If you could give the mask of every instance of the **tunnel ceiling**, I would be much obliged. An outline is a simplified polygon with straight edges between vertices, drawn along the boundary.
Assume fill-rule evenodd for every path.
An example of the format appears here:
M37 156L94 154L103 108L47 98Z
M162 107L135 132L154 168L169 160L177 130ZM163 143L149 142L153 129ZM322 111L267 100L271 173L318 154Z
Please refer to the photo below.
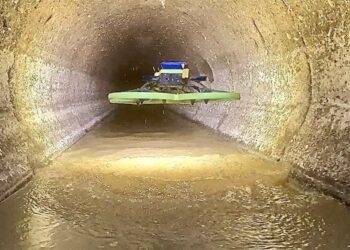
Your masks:
M302 172L334 187L334 183L344 183L349 175L349 77L349 2L328 0L314 2L293 0L265 1L252 0L248 1L126 0L115 1L109 0L80 1L64 0L24 0L1 2L2 23L1 46L2 75L0 105L5 121L0 145L12 145L4 150L8 154L25 155L28 149L30 162L41 162L56 155L73 143L95 124L112 111L115 107L108 104L106 96L109 91L137 87L140 76L153 73L153 66L157 66L161 60L187 60L195 73L208 75L210 88L239 91L243 98L240 102L174 108L177 112L253 147L273 157L286 159L297 165ZM340 196L346 185L342 185L332 190ZM15 134L22 135L23 139L14 139ZM26 166L25 156L20 162ZM8 164L7 171L13 171Z

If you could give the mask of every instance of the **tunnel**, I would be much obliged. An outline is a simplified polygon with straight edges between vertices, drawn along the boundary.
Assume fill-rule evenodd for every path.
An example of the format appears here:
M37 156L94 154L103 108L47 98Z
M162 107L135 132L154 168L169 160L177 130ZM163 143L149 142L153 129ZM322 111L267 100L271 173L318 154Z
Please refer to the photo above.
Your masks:
M154 73L160 62L168 60L182 60L187 62L193 73L208 76L207 86L216 89L241 93L240 101L203 104L165 106L165 112L214 132L226 139L237 142L243 147L272 161L291 165L288 180L304 184L347 204L350 202L350 3L346 0L299 1L295 0L242 1L134 0L104 1L36 0L1 1L0 89L0 200L4 200L30 181L38 170L48 165L102 122L112 116L116 124L120 121L132 123L137 117L142 117L147 107L133 108L110 104L107 98L108 92L129 90L140 86L140 77ZM161 107L152 110L160 120L164 112Z

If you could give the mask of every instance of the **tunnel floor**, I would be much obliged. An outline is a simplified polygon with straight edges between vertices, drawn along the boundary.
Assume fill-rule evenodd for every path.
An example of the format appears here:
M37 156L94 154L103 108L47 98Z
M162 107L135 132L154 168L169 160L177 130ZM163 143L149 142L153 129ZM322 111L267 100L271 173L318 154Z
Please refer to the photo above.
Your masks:
M142 107L131 110L122 110L108 118L47 167L38 169L32 181L24 188L0 204L0 249L220 249L263 249L273 248L306 249L350 249L350 210L336 200L313 191L302 189L288 181L289 167L249 152L237 144L200 126L178 117L168 111L163 115L161 110L153 108L146 112Z

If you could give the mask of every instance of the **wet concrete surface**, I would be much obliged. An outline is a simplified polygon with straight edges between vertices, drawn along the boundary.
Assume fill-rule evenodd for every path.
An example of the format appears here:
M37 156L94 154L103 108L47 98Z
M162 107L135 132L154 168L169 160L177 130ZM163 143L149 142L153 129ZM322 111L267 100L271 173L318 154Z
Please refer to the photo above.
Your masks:
M106 120L48 166L37 170L33 180L24 188L0 204L0 249L221 249L350 249L350 210L335 200L313 191L301 189L287 180L290 167L249 152L235 143L204 128L168 113L162 116L162 110L153 108L145 113L143 107L119 112Z

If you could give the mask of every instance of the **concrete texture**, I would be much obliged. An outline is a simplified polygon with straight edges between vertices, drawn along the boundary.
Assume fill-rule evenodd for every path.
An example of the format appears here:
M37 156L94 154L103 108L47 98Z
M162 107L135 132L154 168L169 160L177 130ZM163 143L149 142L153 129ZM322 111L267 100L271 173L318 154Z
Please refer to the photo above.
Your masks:
M31 177L32 171L29 166L27 141L16 116L13 108L9 85L11 69L12 69L14 61L14 57L12 40L7 21L3 21L0 30L0 113L0 201L5 198L19 186ZM4 14L8 10L6 5L0 5L0 12L3 20L6 20Z
M6 123L13 121L10 129L0 133L5 139L0 142L2 150L10 145L7 141L16 141L16 147L10 150L23 160L22 166L28 166L25 155L29 155L29 162L42 163L70 145L113 108L106 101L106 93L111 90L132 88L141 75L152 73L152 67L162 60L177 59L187 60L195 72L209 75L211 87L226 90L234 90L242 94L242 100L238 102L176 108L176 112L236 139L268 155L289 161L295 165L294 175L313 183L345 201L350 201L349 109L350 55L349 33L350 3L346 0L300 1L296 0L264 1L253 0L247 1L127 0L84 1L56 0L52 1L30 0L16 1L5 1L0 4L2 20L1 44L2 66L0 105L11 111L6 111ZM4 176L9 176L10 171L18 172L12 159L1 159L4 163L14 167L0 168ZM21 146L15 137L16 129L22 133L28 146ZM1 123L0 127L6 127L5 123Z
M249 27L256 30L260 44L255 51L247 45L243 46L249 51L241 61L232 67L237 71L232 75L233 89L242 93L242 100L238 103L195 107L189 110L185 107L179 110L188 117L252 146L261 151L278 159L288 160L295 165L293 175L301 180L306 181L345 201L350 202L350 80L350 48L349 35L350 5L348 1L320 1L316 4L306 1L301 4L296 1L283 1L273 6L266 1L255 5L256 9L251 11L252 23ZM213 70L215 80L213 87L222 89L222 82L232 82L221 75L215 76L216 70ZM262 9L272 11L273 17L265 13L261 17ZM246 16L242 15L239 20L244 20ZM220 64L212 61L211 65Z

